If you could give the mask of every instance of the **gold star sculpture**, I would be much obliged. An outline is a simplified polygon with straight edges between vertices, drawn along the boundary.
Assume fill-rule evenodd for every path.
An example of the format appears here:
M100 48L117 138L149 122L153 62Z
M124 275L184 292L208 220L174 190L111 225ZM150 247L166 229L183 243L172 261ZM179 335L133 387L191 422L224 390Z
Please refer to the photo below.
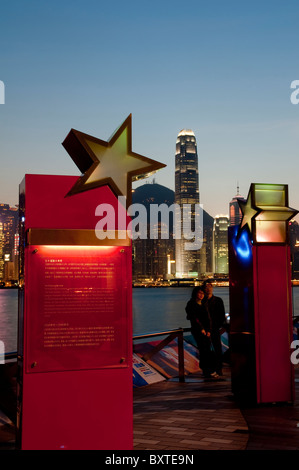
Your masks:
M166 165L133 152L132 149L132 115L130 114L127 118L107 142L83 133L79 131L72 129L62 144L80 170L82 175L66 195L69 196L105 185L109 186L116 196L125 196L127 203L127 208L130 207L132 194L132 182L149 176Z
M252 207L251 194L251 192L249 192L248 197L246 202L239 200L238 199L238 203L242 213L242 218L240 226L240 230L241 229L247 225L248 228L250 233L252 232L252 219L260 212L254 207Z
M242 214L242 218L239 230L239 234L246 225L253 239L253 243L264 243L287 244L288 222L299 212L293 209L288 206L288 186L280 184L263 184L253 183L250 188L246 202L238 201Z

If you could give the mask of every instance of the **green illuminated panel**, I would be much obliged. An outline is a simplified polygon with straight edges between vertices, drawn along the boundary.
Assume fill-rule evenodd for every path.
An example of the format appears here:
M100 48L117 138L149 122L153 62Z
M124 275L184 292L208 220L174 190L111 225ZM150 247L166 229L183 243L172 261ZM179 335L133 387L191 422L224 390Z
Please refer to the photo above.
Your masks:
M246 202L238 201L243 215L240 226L240 230L247 226L252 235L253 242L258 243L276 243L283 244L287 243L288 221L298 213L298 211L288 207L288 186L277 184L252 184Z
M269 205L276 206L285 206L286 202L286 188L282 185L272 185L255 185L255 202L257 206Z

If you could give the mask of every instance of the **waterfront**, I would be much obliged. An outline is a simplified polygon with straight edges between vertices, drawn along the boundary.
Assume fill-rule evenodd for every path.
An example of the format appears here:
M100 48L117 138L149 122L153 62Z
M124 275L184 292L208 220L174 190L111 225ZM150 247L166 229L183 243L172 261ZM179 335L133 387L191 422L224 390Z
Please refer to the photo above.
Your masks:
M190 327L190 323L186 318L185 306L191 295L193 287L171 287L167 288L141 288L133 289L133 330L134 335L138 335L143 334L169 330L181 327L184 328ZM222 297L225 307L225 311L229 312L229 287L214 287L214 294Z
M4 344L5 352L13 352L17 350L17 326L18 304L18 289L0 289L0 339Z
M192 287L171 287L167 288L133 288L133 334L137 335L153 333L172 329L190 327L190 322L186 319L185 306L190 297L192 291ZM5 352L13 352L17 350L17 321L18 299L18 293L17 289L0 289L0 340L4 342ZM222 298L224 302L226 312L229 313L229 287L214 287L214 294ZM299 286L293 286L293 316L299 316Z

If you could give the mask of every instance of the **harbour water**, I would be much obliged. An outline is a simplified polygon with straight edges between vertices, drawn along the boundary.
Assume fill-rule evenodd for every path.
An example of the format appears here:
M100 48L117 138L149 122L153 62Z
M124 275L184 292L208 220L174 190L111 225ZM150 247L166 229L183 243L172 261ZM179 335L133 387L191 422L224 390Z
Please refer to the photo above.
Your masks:
M0 339L4 344L4 350L6 353L11 352L15 352L17 349L17 329L18 307L18 289L0 289Z
M188 287L170 287L168 288L133 288L133 335L139 335L159 332L178 328L190 327L190 322L186 319L185 306L191 295L192 288ZM17 350L17 329L18 293L17 289L0 289L0 339L4 344L5 352L13 352ZM226 312L229 313L229 287L214 287L214 294L221 297L224 302ZM299 316L299 286L293 286L293 316Z
M138 335L180 328L190 327L190 323L186 318L185 306L191 295L193 287L170 287L168 288L137 288L133 289L133 331L134 335ZM229 312L229 287L216 287L213 294L222 297L226 312Z

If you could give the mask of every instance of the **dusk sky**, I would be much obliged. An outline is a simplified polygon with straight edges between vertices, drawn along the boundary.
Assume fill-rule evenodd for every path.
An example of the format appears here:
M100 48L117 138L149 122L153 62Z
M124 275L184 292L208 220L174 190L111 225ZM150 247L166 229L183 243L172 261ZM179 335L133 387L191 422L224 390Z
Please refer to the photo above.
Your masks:
M198 141L200 201L211 215L228 214L228 204L235 194L238 181L241 194L246 197L251 183L280 183L289 185L290 206L299 210L299 106L291 103L291 82L299 79L299 26L299 0L263 0L250 2L229 0L191 0L185 3L174 0L131 1L69 0L0 0L0 34L1 48L0 79L5 85L5 104L0 104L0 152L1 158L0 203L18 204L18 186L26 173L80 175L79 171L61 144L71 127L106 141L117 127L132 113L133 135L133 151L166 164L166 168L156 174L156 182L174 189L174 166L176 136L183 128L192 129Z

